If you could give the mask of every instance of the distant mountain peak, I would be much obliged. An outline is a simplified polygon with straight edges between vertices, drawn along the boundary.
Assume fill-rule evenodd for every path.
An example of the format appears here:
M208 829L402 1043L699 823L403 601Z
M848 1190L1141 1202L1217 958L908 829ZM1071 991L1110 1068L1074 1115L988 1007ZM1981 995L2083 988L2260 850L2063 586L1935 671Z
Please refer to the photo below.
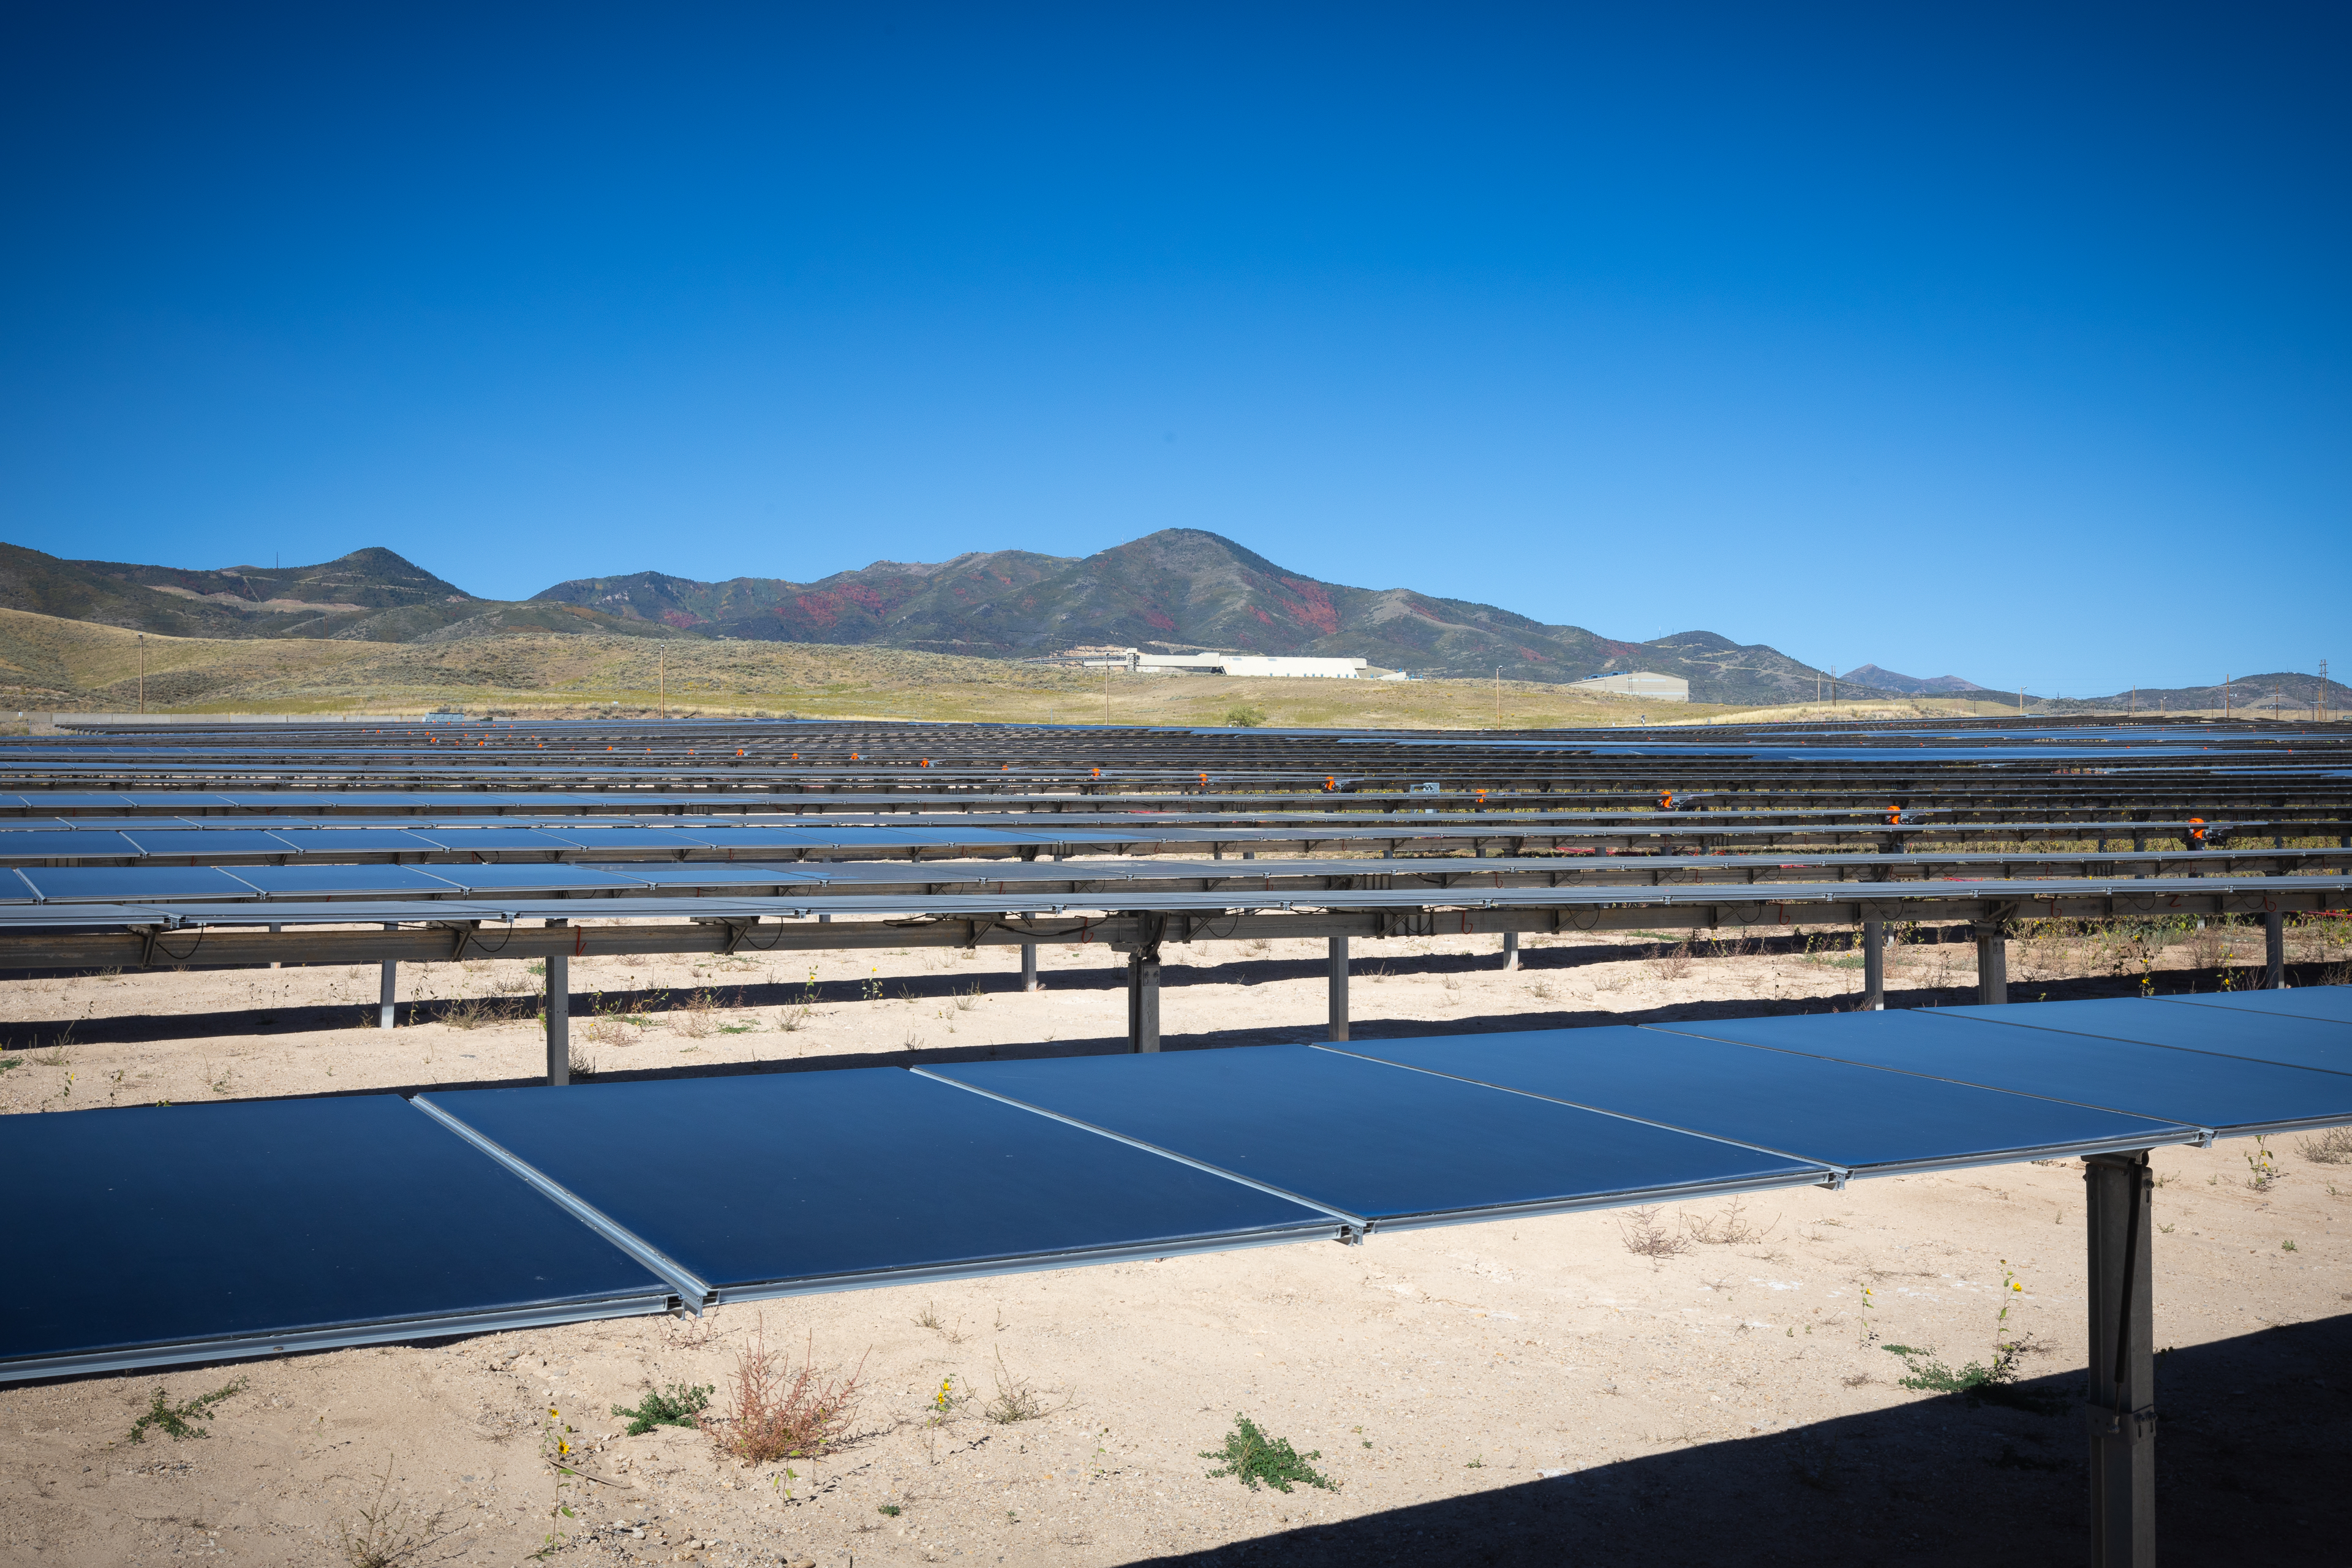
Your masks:
M1876 689L1915 696L1982 691L1990 689L1964 679L1950 675L1924 679L1915 678L1885 669L1874 664L1866 664L1843 673L1838 679L1843 682L1850 681Z

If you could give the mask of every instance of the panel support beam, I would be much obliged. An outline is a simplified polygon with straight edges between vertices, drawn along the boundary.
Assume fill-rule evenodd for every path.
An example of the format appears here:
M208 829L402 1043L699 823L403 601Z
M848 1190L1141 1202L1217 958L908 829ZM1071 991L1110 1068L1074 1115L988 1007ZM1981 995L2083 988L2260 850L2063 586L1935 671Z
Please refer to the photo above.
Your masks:
M1507 973L1517 972L1520 965L1520 933L1515 931L1503 932L1502 941L1502 969Z
M1038 963L1038 947L1034 939L1021 942L1021 957L1019 990L1023 993L1034 993L1039 990Z
M2273 910L2265 912L2263 918L2265 950L2265 973L2263 984L2265 988L2275 990L2285 987L2284 912Z
M380 980L380 1011L379 1028L385 1030L392 1030L395 1026L397 960L386 959L382 962ZM396 925L388 924L383 928L388 931L397 931Z
M2005 922L1994 921L1976 925L1974 929L1977 955L1978 986L1978 1005L2007 1004L2006 946Z
M570 1083L569 1002L569 953L549 953L544 960L546 1058L547 1083L551 1086L566 1086ZM546 923L549 929L563 928L566 921L551 919Z
M1328 1039L1334 1042L1347 1042L1349 1038L1349 939L1343 934L1328 938Z
M2091 1508L2095 1568L2155 1568L2154 1443L2156 1422L2153 1387L2151 1181L2147 1152L2088 1156L2084 1162L2088 1255L2088 1398L2084 1411L2090 1429Z
M1884 918L1874 914L1865 917L1862 926L1864 955L1864 1006L1865 1010L1884 1010L1885 941Z

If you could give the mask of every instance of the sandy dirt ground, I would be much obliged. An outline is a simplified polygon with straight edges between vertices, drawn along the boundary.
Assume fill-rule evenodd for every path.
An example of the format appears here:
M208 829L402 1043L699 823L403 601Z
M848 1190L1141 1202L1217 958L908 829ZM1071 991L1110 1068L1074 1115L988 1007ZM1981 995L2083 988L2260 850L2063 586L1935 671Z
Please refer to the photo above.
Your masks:
M1996 1550L2079 1561L2087 1537L2078 1389L2084 1352L2082 1174L2071 1161L1805 1189L1648 1216L1683 1251L1641 1256L1639 1215L1557 1216L1198 1258L725 1308L699 1320L635 1320L0 1389L0 1562L47 1564L596 1562L913 1563L1960 1563ZM2256 1188L2249 1142L2158 1152L2157 1317L2165 1548L2272 1563L2352 1562L2352 1435L2343 1394L2352 1373L2352 1165L2311 1159L2295 1135L2268 1141L2280 1178ZM373 967L0 979L0 1111L56 1114L102 1106L528 1081L541 1069L535 978L516 963L405 966L400 1028L373 1029ZM1045 948L1042 993L1019 994L1009 950L707 961L575 961L577 1054L599 1080L1118 1049L1125 1021L1116 954ZM1534 941L1509 973L1489 937L1358 943L1353 996L1357 1037L1850 1007L1861 976L1843 933L1795 931L1718 956L1631 937ZM681 1427L629 1437L611 1408L672 1384L715 1385L714 1415L754 1344L863 1374L851 1439L821 1459L745 1467ZM1171 948L1162 1011L1171 1050L1318 1039L1324 1014L1320 943ZM2135 993L2142 983L2092 942L2014 952L2017 999ZM1297 1447L1332 1487L1257 1491L1206 1474L1239 1413ZM2015 1388L1990 1402L1904 1388L1906 1344L1952 1366L1989 1359L2001 1332L2026 1343ZM1892 1005L1970 1001L1971 950L1936 943L1897 952ZM173 1405L230 1386L188 1438L131 1430L160 1389ZM2157 991L2213 988L2212 951L2182 943L2150 972ZM541 1443L565 1426L594 1479L558 1488ZM2315 947L2296 980L2336 979Z

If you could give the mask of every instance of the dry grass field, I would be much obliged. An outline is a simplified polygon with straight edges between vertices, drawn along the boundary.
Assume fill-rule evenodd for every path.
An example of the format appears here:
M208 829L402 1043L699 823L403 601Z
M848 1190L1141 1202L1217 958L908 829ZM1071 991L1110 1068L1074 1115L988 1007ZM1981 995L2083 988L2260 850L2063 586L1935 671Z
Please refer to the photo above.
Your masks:
M602 707L623 712L726 713L981 721L1187 725L1224 723L1239 709L1269 726L1461 729L1908 718L1967 711L1967 704L1945 701L1867 708L1821 705L1760 710L1587 695L1540 683L1437 680L1405 682L1108 675L878 647L529 634L409 644L182 638L144 637L145 705L148 712L288 713L415 712L446 705L530 716L576 716ZM140 705L141 637L121 629L0 609L0 680L8 710L134 711Z

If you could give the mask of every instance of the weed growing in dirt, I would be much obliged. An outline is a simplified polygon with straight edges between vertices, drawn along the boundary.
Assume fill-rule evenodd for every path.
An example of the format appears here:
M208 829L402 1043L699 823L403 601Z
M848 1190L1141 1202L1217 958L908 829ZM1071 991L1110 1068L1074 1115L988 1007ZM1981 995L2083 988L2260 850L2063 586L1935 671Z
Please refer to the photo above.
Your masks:
M790 1458L813 1458L845 1441L861 1390L864 1359L846 1376L830 1377L821 1374L813 1363L813 1338L799 1366L766 1348L758 1331L739 1355L730 1384L732 1409L724 1418L702 1417L702 1424L722 1451L751 1465Z
M128 1436L132 1443L142 1443L150 1426L163 1431L175 1440L207 1437L209 1429L194 1424L213 1406L244 1389L247 1381L241 1378L210 1394L201 1395L175 1405L167 1403L163 1388L155 1389L149 1410L135 1422Z
M2273 1154L2268 1149L2264 1138L2258 1135L2255 1140L2256 1147L2254 1152L2244 1156L2251 1171L2247 1184L2254 1192L2266 1192L2285 1174L2276 1169Z
M1744 1198L1735 1196L1720 1215L1709 1217L1683 1213L1679 1218L1685 1235L1693 1242L1709 1246L1724 1246L1762 1241L1768 1237L1774 1226L1759 1231L1746 1215Z
M912 1320L915 1324L939 1333L950 1343L961 1343L966 1337L961 1331L960 1319L952 1329L941 1321L937 1313L935 1304L928 1301L923 1310Z
M350 1568L398 1568L455 1532L446 1528L446 1512L439 1509L419 1519L409 1515L405 1502L390 1495L393 1462L388 1458L373 1501L359 1512L357 1522L338 1520L333 1527L335 1549Z
M2022 1286L2004 1261L2002 1288L2003 1306L1996 1316L1992 1360L1989 1363L1971 1362L1956 1370L1932 1359L1932 1348L1889 1344L1880 1347L1901 1359L1911 1374L1898 1380L1899 1386L1915 1391L1963 1395L1971 1403L1990 1402L2039 1409L2048 1403L2015 1389L2018 1364L2024 1355L2042 1350L2027 1336L2010 1337L2008 1327L2011 1299L2024 1290Z
M1662 1222L1658 1206L1651 1205L1629 1210L1619 1217L1618 1223L1624 1244L1629 1252L1657 1261L1693 1251L1693 1243L1684 1237L1667 1229Z
M1221 1450L1201 1452L1198 1457L1222 1460L1220 1467L1206 1473L1207 1479L1235 1478L1253 1491L1263 1484L1287 1494L1300 1482L1323 1489L1338 1490L1337 1484L1314 1470L1307 1462L1322 1458L1318 1450L1300 1457L1286 1439L1270 1438L1244 1415L1236 1414L1234 1426Z
M1005 1368L1000 1349L997 1354L994 1373L996 1394L982 1408L984 1417L996 1425L1012 1425L1037 1418L1049 1413L1045 1402L1034 1391L1027 1380L1013 1377Z
M2316 1136L2302 1140L2297 1146L2297 1152L2302 1158L2313 1163L2333 1164L2352 1163L2352 1127L2340 1127L2327 1130Z
M567 1043L568 1074L572 1080L593 1079L597 1074L597 1058L593 1053L585 1050L578 1044Z
M886 1517L897 1518L900 1516L903 1512L901 1506L890 1503L885 1503L877 1506L877 1512Z
M562 1421L559 1408L549 1406L541 1431L541 1452L551 1468L554 1484L549 1517L549 1531L541 1549L530 1556L535 1560L548 1558L569 1542L561 1521L577 1516L563 1500L563 1490L576 1481L579 1472L573 1468L576 1447L569 1441L575 1430Z
M672 1383L666 1391L647 1390L635 1409L615 1405L611 1407L611 1414L629 1418L628 1436L642 1436L658 1425L692 1429L700 1425L700 1416L716 1389L714 1385L687 1385Z

